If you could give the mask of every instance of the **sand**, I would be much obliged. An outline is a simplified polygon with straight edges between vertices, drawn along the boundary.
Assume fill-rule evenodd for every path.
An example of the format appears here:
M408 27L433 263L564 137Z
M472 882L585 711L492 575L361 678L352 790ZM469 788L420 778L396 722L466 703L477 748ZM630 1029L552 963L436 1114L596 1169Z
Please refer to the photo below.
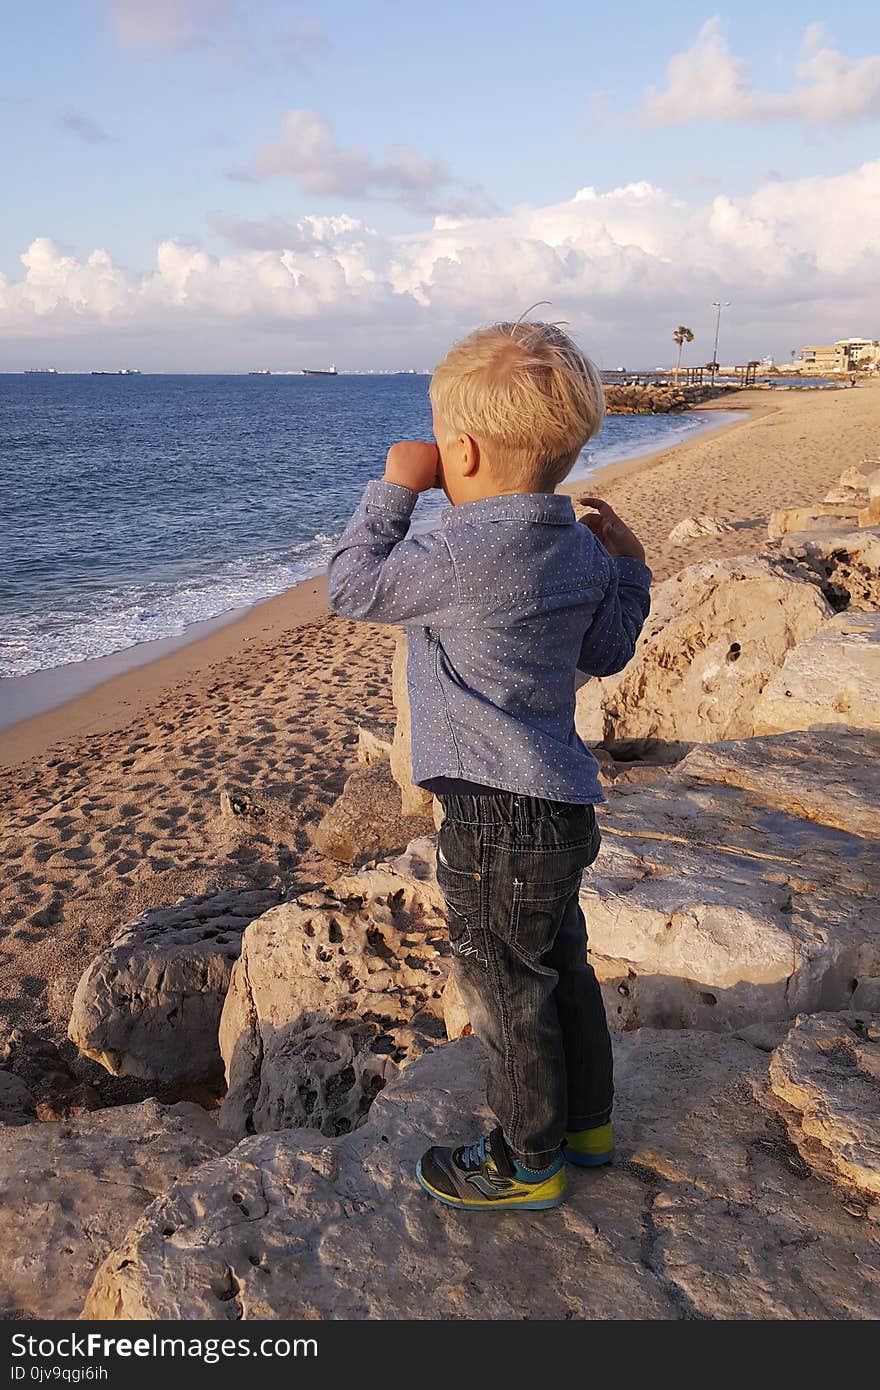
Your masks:
M315 578L253 608L236 620L49 711L0 731L2 829L0 833L0 1030L22 1024L62 1043L75 982L91 959L124 923L146 909L226 885L273 885L289 893L319 883L338 870L312 850L308 834L356 767L357 724L389 727L394 723L389 678L394 629L352 623L328 613L323 580ZM845 467L880 451L880 387L879 383L841 391L752 391L735 398L744 420L649 457L610 466L592 480L566 488L576 496L598 493L616 507L642 538L657 579L693 561L762 549L769 511L820 499ZM270 835L242 841L219 815L219 793L224 788L282 793L290 805L289 830L281 842ZM665 537L680 519L706 512L736 528L725 535L671 547Z

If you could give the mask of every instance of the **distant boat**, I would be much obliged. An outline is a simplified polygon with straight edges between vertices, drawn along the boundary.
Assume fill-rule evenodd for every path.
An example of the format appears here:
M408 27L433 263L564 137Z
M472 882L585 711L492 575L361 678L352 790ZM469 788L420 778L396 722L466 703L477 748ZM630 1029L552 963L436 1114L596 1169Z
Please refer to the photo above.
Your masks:
M272 375L271 370L267 368L268 369L260 369L252 370L247 372L247 376L263 376Z
M25 369L23 374L30 375L57 374L57 369L50 367L35 367L37 368Z
M125 367L114 371L94 370L90 374L94 376L116 376L141 375L140 369L133 369Z
M335 366L331 364L330 369L303 369L301 375L311 377L337 376L338 372Z

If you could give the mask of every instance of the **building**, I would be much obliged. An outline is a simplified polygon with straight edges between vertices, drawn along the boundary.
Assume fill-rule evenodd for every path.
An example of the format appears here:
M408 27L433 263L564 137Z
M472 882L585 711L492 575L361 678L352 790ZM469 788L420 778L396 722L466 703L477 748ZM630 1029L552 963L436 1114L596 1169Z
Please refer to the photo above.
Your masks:
M794 368L819 374L839 372L843 373L860 370L877 370L880 366L880 340L871 340L863 338L853 338L838 341L831 345L806 346L802 349L801 360L793 364Z

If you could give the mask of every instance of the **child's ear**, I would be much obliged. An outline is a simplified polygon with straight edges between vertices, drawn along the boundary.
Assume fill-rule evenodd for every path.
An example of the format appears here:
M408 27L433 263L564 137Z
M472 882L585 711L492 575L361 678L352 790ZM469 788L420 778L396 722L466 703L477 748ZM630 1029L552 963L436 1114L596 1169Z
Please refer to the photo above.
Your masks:
M480 461L480 450L479 445L475 439L469 435L462 434L458 441L461 452L461 474L466 477L471 476L477 471Z

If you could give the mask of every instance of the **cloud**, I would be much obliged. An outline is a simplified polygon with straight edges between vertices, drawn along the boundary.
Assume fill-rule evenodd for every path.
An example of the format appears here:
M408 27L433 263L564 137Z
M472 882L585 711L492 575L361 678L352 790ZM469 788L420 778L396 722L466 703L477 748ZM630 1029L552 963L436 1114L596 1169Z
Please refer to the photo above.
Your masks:
M640 119L649 126L668 126L708 120L723 122L766 122L780 119L839 126L880 118L880 54L849 61L833 46L822 25L812 24L806 29L795 67L795 82L789 91L776 94L762 92L753 85L746 62L731 53L720 17L705 21L690 48L672 57L668 65L666 89L648 88Z
M108 19L117 40L124 49L159 52L178 52L196 48L208 48L219 58L231 64L261 70L289 67L305 68L310 61L329 48L329 42L320 21L304 14L294 15L281 27L263 22L255 7L245 5L242 0L107 0Z
M86 143L92 145L111 143L113 139L101 125L83 114L75 111L69 111L60 118L62 128L73 134Z
M283 118L280 138L262 144L247 170L232 171L231 177L248 182L284 175L295 177L305 191L316 196L390 200L420 214L441 210L454 215L484 213L494 210L490 198L479 186L464 184L452 174L443 161L423 159L409 144L394 145L386 162L377 162L363 146L341 147L335 144L330 124L311 109L290 109Z
M122 48L140 50L175 51L196 47L210 41L227 20L230 13L229 0L147 0L108 0L110 24Z
M210 256L202 247L166 240L157 248L154 265L139 273L125 270L102 248L81 259L40 237L24 252L20 277L0 282L0 362L19 367L23 357L74 364L86 344L99 343L102 361L115 342L122 357L144 367L233 368L304 359L305 351L352 366L432 363L451 340L479 322L521 313L531 302L550 300L549 317L565 320L603 364L645 366L669 357L672 327L687 321L697 334L692 361L709 360L716 298L733 301L725 316L725 350L743 361L773 349L786 355L793 344L874 332L880 317L880 160L837 176L770 181L748 196L708 195L701 201L685 201L646 181L604 191L587 187L565 202L481 218L441 218L406 236L386 236L353 215L246 221L214 214L212 224L230 243L229 253Z

